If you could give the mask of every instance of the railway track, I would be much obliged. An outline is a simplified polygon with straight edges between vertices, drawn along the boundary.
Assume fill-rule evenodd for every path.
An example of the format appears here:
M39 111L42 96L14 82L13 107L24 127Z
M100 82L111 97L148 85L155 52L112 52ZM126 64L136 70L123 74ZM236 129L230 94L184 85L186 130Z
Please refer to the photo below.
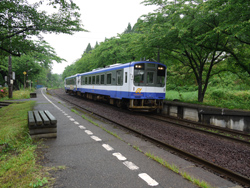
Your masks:
M151 115L145 117L165 122L170 123L174 125L179 126L197 131L202 132L206 134L210 134L215 136L220 137L227 139L245 144L250 146L250 135L239 131L232 130L204 124L179 119L168 116L158 115Z
M244 186L249 186L250 188L250 179L247 177L240 174L227 169L196 156L192 154L177 148L160 140L148 135L144 134L141 132L137 130L127 126L125 123L120 123L104 116L102 114L93 112L93 111L83 107L79 102L72 102L72 100L70 100L66 99L55 93L53 94L57 96L57 97L61 99L90 114L90 115L94 115L101 118L120 126L130 131L140 135L149 140L160 145L165 148L167 148L194 162L195 162L224 176L230 179L243 185Z

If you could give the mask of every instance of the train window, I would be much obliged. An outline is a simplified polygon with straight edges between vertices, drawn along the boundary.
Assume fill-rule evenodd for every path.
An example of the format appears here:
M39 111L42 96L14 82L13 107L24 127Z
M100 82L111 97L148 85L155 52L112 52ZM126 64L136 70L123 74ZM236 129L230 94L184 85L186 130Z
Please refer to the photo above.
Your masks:
M117 73L117 85L123 85L122 72L122 70L118 70Z
M88 80L89 80L88 83L89 84L91 84L91 75Z
M134 83L139 85L144 83L144 70L140 70L136 69L134 71Z
M154 82L154 72L147 72L147 83L149 84L153 84Z
M165 77L161 76L157 76L157 84L161 84L159 85L163 87L165 84Z
M92 76L92 84L95 84L95 76Z
M87 77L85 77L85 84L87 85L88 84L87 81Z
M104 84L104 75L101 75L101 84Z
M81 85L84 85L84 82L85 80L83 76L81 78Z
M99 75L97 75L96 78L96 84L99 84Z
M125 72L125 83L127 83L127 72Z
M110 73L108 74L107 75L107 84L111 84L111 73Z

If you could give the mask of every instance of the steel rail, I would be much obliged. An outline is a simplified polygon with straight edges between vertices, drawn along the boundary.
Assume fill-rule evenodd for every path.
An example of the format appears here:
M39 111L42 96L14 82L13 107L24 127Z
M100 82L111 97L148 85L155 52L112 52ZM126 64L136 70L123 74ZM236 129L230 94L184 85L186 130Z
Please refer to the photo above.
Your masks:
M241 139L236 138L220 134L221 133L216 133L206 130L201 129L194 127L182 124L182 123L171 121L165 119L157 118L153 116L145 116L148 118L154 119L159 121L166 122L176 125L176 126L180 126L185 128L190 129L207 134L210 134L215 136L224 138L235 141L245 144L250 146L250 141L243 140ZM243 135L249 137L249 140L250 140L250 139L249 135ZM213 127L214 128L209 128L212 129L217 130L217 129ZM225 130L218 129L218 130L223 131ZM233 134L238 134L235 132L234 131ZM192 122L188 122L191 123L192 125ZM167 117L162 117L164 118L165 118ZM224 131L227 132L227 130ZM231 133L233 133L232 132L228 132ZM163 116L159 116L161 117ZM178 121L180 121L179 119Z
M250 140L250 134L248 134L238 130L234 130L226 128L220 127L214 125L204 124L206 123L197 122L185 119L180 119L172 116L166 115L157 115L164 118L172 119L176 121L179 121L192 124L196 126L199 126L204 127L210 129L214 129L219 130L221 131L230 133L235 134L242 136L249 137Z

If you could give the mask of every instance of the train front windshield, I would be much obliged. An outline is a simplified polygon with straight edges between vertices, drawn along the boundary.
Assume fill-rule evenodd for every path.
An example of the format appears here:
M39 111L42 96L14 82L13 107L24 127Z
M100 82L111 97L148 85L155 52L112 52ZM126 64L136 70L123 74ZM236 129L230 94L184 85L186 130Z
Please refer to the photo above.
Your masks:
M138 64L134 65L134 85L137 86L145 86L160 87L164 87L165 85L165 80L166 70L164 66L157 64L149 63L146 63L142 64Z

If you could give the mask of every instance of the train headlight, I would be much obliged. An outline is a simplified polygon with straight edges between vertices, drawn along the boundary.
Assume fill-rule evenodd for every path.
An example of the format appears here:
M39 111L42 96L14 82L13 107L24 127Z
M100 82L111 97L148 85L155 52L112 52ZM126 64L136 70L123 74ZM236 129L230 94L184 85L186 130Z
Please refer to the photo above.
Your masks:
M135 68L139 68L138 69L142 68L142 65L135 65Z
M159 65L158 70L164 70L164 67L160 67Z

